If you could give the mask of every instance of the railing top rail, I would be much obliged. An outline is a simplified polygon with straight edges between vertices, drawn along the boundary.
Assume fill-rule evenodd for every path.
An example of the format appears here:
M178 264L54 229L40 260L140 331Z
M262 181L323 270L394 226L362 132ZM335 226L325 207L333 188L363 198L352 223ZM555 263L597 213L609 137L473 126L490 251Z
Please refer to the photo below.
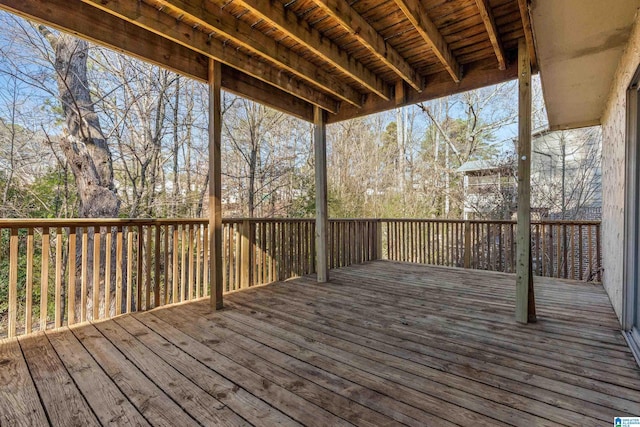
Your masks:
M428 223L453 223L490 224L517 224L517 220L480 220L444 219L436 218L432 219L404 218L383 218L378 221L385 222L417 222ZM530 224L534 225L538 224L551 225L600 225L602 221L596 220L532 220Z
M39 219L0 219L0 228L8 228L55 227L81 227L104 226L129 226L177 224L183 225L186 224L200 224L207 223L208 219L142 219L120 218L87 218L65 219L49 219L45 218Z
M0 219L0 228L75 227L110 226L114 227L123 226L182 225L195 225L208 223L208 219L204 218L187 219L183 218L144 219L120 218L86 218L64 219L57 218L53 219L44 218L32 219L14 218L10 219ZM330 218L330 222L388 222L451 223L461 224L465 223L476 224L517 224L516 220L472 220L452 219L396 218ZM265 223L284 223L315 222L314 218L224 218L222 223L256 222ZM569 220L536 220L531 222L532 225L600 225L601 221Z
M380 218L379 221L384 222L422 222L427 223L425 222L440 223L464 223L466 220L458 219L452 219L430 218L432 219L424 218Z

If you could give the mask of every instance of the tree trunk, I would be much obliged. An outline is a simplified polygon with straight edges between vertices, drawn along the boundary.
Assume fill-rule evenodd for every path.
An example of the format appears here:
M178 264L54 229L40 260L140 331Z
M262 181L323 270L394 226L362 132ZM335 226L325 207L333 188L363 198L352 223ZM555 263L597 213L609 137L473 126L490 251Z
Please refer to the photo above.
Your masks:
M55 51L55 67L59 96L66 124L65 135L60 141L60 145L70 165L76 181L80 200L79 217L117 217L120 205L120 201L114 186L111 153L104 136L91 98L87 75L87 66L88 46L87 42L66 34L55 35L42 26L41 30Z

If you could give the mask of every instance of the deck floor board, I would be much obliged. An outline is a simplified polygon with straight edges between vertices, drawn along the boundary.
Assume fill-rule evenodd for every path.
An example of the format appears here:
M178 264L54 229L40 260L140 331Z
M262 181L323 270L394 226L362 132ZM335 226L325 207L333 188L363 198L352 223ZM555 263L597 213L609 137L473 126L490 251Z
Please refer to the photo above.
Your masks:
M514 275L385 261L378 261L331 271L331 282L319 285L309 276L225 295L225 310L211 313L206 300L202 300L0 342L0 425L154 425L359 426L400 425L549 426L568 425L594 426L610 424L614 416L640 416L640 370L625 343L607 296L600 285L537 277L535 287L539 321L533 325L518 325L514 319Z

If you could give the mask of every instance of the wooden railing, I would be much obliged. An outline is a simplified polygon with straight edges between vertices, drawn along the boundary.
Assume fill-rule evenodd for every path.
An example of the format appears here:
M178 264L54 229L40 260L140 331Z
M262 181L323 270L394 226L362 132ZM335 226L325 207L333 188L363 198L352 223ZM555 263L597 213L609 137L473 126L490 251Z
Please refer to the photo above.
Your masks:
M0 220L0 317L0 335L12 336L89 320L95 320L201 297L208 294L207 248L208 224L201 220L157 220L103 219L75 220Z
M208 223L204 220L159 220L103 219L75 220L0 220L0 338L115 316L208 296L210 291L208 269ZM304 219L225 219L223 223L223 290L228 292L315 272L315 221ZM335 268L375 259L379 255L378 220L330 220L329 259L330 267Z
M515 238L517 225L515 221L487 221L390 219L383 220L384 258L392 260L515 273ZM532 240L532 259L533 271L536 275L579 280L601 281L602 268L601 259L600 221L538 221L531 224Z
M210 291L208 268L208 223L204 220L159 220L103 219L97 220L0 220L0 338L138 311L209 296ZM391 260L509 272L515 272L515 221L410 220L406 219L346 219L329 221L328 267L335 268L382 258ZM225 219L223 223L223 291L229 292L315 272L315 221L310 219ZM600 222L553 221L532 223L532 254L534 274L581 280L601 281Z

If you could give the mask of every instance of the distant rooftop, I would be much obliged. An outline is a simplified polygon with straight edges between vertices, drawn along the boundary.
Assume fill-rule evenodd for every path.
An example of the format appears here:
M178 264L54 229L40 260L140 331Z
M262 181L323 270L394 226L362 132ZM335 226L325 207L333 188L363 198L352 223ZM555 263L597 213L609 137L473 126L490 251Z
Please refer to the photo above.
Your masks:
M462 173L469 172L482 171L493 170L506 168L510 166L509 162L492 160L475 160L471 161L468 161L461 165L455 172Z

